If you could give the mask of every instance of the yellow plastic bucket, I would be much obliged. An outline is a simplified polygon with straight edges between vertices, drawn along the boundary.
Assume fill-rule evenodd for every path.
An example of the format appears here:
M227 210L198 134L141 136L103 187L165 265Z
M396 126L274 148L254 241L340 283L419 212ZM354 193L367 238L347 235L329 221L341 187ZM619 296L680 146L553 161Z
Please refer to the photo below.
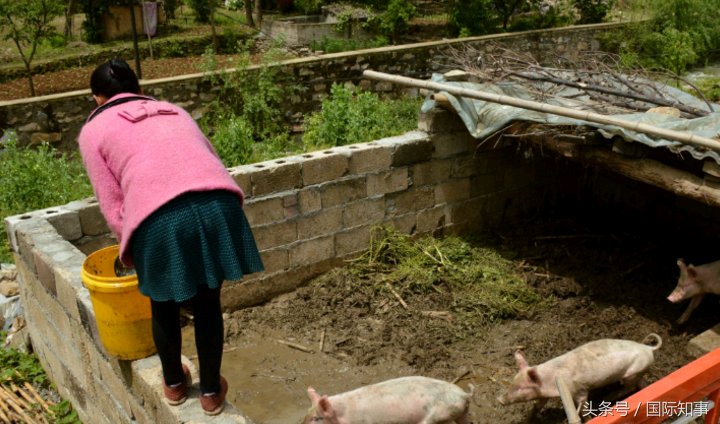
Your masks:
M116 276L114 264L119 252L119 246L113 245L94 252L87 257L83 264L82 271L82 280L85 286L89 291L95 315L99 336L108 354L124 360L132 360L146 357L156 352L152 336L150 299L139 292L137 275Z

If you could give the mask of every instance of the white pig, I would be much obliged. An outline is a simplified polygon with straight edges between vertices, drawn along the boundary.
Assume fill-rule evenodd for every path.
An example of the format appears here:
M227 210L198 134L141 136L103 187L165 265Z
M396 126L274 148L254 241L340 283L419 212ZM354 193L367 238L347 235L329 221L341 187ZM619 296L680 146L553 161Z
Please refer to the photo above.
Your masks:
M521 351L515 351L515 358L520 371L514 377L512 387L497 400L503 405L526 401L538 400L530 415L531 419L543 407L549 398L559 397L556 380L559 376L564 380L577 407L585 406L589 391L615 383L619 383L627 389L635 388L643 375L654 361L654 351L662 345L662 340L659 335L652 333L643 340L644 344L654 338L655 344L651 346L628 340L616 339L601 339L584 344L569 352L536 366L530 367Z
M453 422L460 424L469 424L469 404L472 393L472 386L469 394L455 384L422 376L410 376L389 380L332 396L320 395L310 386L307 390L312 405L302 422L304 424L448 424Z
M680 274L677 286L667 298L671 302L676 303L690 298L691 300L686 310L677 321L678 324L684 324L697 307L706 293L720 294L720 260L702 265L697 266L691 265L686 265L683 259L678 259L677 264L680 270Z

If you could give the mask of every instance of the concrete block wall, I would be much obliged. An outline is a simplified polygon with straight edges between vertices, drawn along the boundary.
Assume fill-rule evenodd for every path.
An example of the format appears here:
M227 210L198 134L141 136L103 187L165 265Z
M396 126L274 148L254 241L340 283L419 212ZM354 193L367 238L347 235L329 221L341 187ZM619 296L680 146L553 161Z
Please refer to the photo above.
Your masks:
M477 232L512 223L516 218L543 207L561 180L544 161L519 161L515 147L483 145L472 139L456 114L437 109L420 116L419 130L390 138L232 168L230 172L247 195L244 206L267 269L240 282L227 282L223 288L223 304L229 310L260 304L281 293L291 290L367 249L372 227L387 224L411 235ZM155 356L136 361L120 361L106 355L99 339L91 299L81 280L81 266L87 254L114 241L94 199L87 199L43 210L5 218L17 265L21 294L33 347L63 397L71 401L85 423L205 422L195 397L179 408L168 407L162 400L159 362ZM251 423L246 416L233 408L208 422Z

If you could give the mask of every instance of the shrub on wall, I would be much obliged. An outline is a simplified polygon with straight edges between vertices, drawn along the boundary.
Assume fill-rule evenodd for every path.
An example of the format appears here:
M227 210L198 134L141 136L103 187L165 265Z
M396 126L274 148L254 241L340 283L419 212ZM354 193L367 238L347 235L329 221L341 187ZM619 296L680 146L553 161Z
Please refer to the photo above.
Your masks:
M14 136L9 136L0 154L0 217L4 217L53 206L92 196L92 190L81 161L76 155L61 154L48 145L41 145L36 148L18 146ZM10 249L6 238L2 236L0 244L0 262L11 262Z
M362 91L356 91L339 84L333 84L330 97L322 101L320 112L312 114L308 120L307 128L303 138L304 147L306 151L369 141L385 137L401 134L417 127L417 118L420 105L420 99L406 99L387 101L381 100L376 94Z

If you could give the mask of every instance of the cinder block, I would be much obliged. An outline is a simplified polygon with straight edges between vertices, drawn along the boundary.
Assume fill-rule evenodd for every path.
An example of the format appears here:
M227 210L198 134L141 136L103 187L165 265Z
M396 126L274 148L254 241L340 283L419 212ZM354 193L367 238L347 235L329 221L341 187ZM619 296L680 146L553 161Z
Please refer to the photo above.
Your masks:
M348 157L341 152L337 152L333 150L326 150L303 155L302 170L302 181L304 186L307 186L335 180L348 174Z
M473 152L479 141L475 139L466 131L464 132L459 132L441 133L433 134L431 138L434 148L433 158L447 158L471 152Z
M246 165L227 169L228 171L237 185L240 187L244 194L246 199L253 196L251 178L251 173L248 166Z
M296 191L295 191L283 197L284 218L288 219L293 218L300 214L300 208L298 199L298 195Z
M401 167L375 174L371 174L367 175L367 195L372 196L381 195L405 190L409 187L408 168L406 167Z
M75 249L68 250L68 254L73 256L65 261L57 262L59 266L54 269L57 294L57 298L61 305L74 320L80 321L80 316L77 304L78 291L82 289L83 286L81 274L82 263L84 255Z
M452 166L454 161L451 159L438 159L430 161L415 164L410 167L410 173L409 173L412 184L411 185L416 187L426 185L436 184L439 182L447 180L451 177Z
M405 215L394 216L384 221L384 225L388 225L405 234L411 235L417 233L417 215L414 213L403 214Z
M405 166L427 161L432 158L434 150L434 145L429 139L425 138L410 140L407 143L399 144L396 148L393 154L392 167L398 167Z
M343 225L343 207L333 207L324 209L311 215L304 216L298 219L297 224L297 239L302 240L311 239L333 233L341 229Z
M309 188L304 188L298 192L299 210L299 214L309 214L317 211L321 209L322 205L321 190L317 187L311 187Z
M34 249L32 252L36 271L37 278L42 285L55 297L57 296L57 291L55 281L55 275L52 266L53 264L51 259L43 252Z
M720 348L720 325L716 325L716 326L705 331L691 339L688 344L687 349L688 353L693 357L698 358L716 349Z
M441 205L432 208L419 211L417 215L417 232L422 234L435 232L435 231L443 228L448 219L445 212L445 206Z
M289 268L289 250L283 247L283 248L270 249L261 251L260 253L266 273L271 273L283 270Z
M290 247L290 263L292 267L308 265L330 259L334 257L334 236L322 236L315 239L300 241Z
M289 220L287 221L280 221L265 225L259 225L252 228L253 234L257 245L260 250L270 249L280 246L286 245L295 241L298 239L298 225L296 220Z
M435 204L449 203L470 198L470 181L467 177L466 179L450 180L440 184L435 187Z
M344 257L348 255L360 252L368 248L370 240L372 225L364 225L335 233L335 252L338 257Z
M367 188L365 176L359 176L357 177L352 177L337 181L324 184L320 186L322 208L328 208L367 197Z
M421 186L423 187L412 188L406 191L386 196L386 216L396 216L403 215L407 213L429 208L434 206L434 190L433 186Z
M418 129L432 134L437 133L460 132L464 131L467 132L468 130L459 115L455 113L442 108L436 107L427 112L421 112L419 116Z
M298 188L302 186L301 163L297 161L285 159L279 159L250 165L255 169L250 175L252 186L252 196L262 196L271 193L281 192Z
M79 213L80 224L84 235L92 236L104 234L110 231L106 221L100 210L99 204L96 202L89 203L88 206L80 210Z
M371 198L363 199L345 205L343 212L343 228L351 228L361 225L381 222L385 215L385 198L381 196Z
M373 173L389 169L392 163L393 148L389 146L382 146L371 142L345 146L345 148L350 152L348 169L351 174Z
M251 227L276 222L284 219L283 201L281 196L272 196L270 197L253 199L245 204L244 211Z
M465 178L469 177L474 176L480 173L479 168L479 163L478 159L474 156L470 155L462 156L457 158L453 161L452 168L450 174L451 178Z
M81 238L83 234L80 222L79 212L61 208L54 213L47 213L47 221L53 226L61 237L69 241L73 241Z

